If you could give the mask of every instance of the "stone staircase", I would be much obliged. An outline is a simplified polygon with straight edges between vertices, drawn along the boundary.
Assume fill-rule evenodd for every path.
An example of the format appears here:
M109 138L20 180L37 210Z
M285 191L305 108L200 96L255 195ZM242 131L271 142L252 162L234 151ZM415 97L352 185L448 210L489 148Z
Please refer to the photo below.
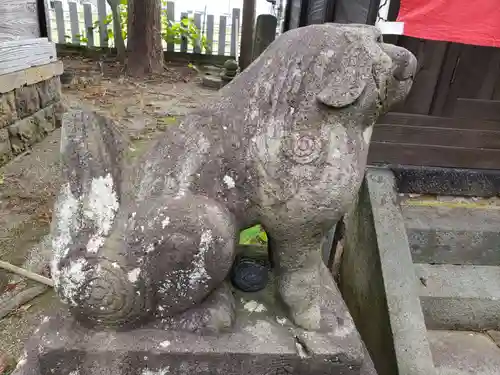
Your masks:
M375 168L368 171L355 210L347 217L340 276L340 288L380 375L500 375L500 198L487 200L443 197L405 196L398 193L396 179L390 170ZM372 324L376 316L378 326Z
M467 199L411 198L403 197L400 204L406 227L416 276L418 293L427 329L427 335L437 374L442 375L479 375L500 374L500 208L495 200L483 201Z

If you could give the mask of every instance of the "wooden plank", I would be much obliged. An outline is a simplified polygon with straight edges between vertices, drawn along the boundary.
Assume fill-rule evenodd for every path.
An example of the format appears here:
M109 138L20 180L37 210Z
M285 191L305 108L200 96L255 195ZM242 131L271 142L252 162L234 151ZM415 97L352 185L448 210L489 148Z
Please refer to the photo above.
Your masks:
M202 32L201 21L201 14L197 12L197 13L194 14L194 23L197 28L200 32L201 33ZM200 39L196 39L198 40L194 41L193 49L193 53L201 53Z
M497 82L500 78L500 48L495 48L492 53L493 55L489 62L488 70L482 84L477 96L477 99L482 99L495 100L494 96Z
M483 120L487 120L500 121L500 101L489 100L473 99L469 99L459 98L456 102L453 113L453 117L476 119Z
M80 44L80 40L79 33L80 35L79 25L78 14L77 3L75 2L69 2L68 5L69 5L70 19L72 38L72 43L79 45Z
M451 85L454 79L455 70L458 64L462 46L461 44L451 43L447 45L447 46L443 64L435 90L430 112L429 114L436 116L441 116L445 113L445 109Z
M92 47L93 47L95 43L94 40L94 26L92 9L92 5L89 3L85 3L83 4L84 12L84 19L86 34L87 42L87 46Z
M39 22L37 0L5 0L0 3L0 41L17 39L20 38L31 38L40 36Z
M233 7L232 14L231 39L230 52L231 56L235 56L237 59L237 44L239 40L240 24L240 9L234 8Z
M394 111L400 112L422 114L429 114L431 109L432 102L444 59L448 44L447 42L429 41L403 36L399 38L399 45L411 51L417 58L418 63L416 76L411 90L405 102L394 108Z
M52 77L61 75L63 71L63 65L61 61L56 61L49 64L31 68L11 73L0 75L0 94L8 92L25 85L31 85L52 78Z
M218 55L225 55L226 39L226 30L227 26L226 20L226 16L220 16L219 21L219 28L218 49Z
M477 119L450 118L442 117L419 115L414 114L396 113L391 112L379 118L377 124L395 124L405 126L433 127L440 128L469 129L481 130L498 131L500 130L500 123L495 121L488 121Z
M167 18L168 22L172 23L175 22L175 3L172 1L168 1L167 4ZM174 51L175 49L175 44L173 43L167 43L167 51Z
M482 149L475 149L429 145L424 145L393 143L371 142L368 158L368 164L408 165L427 166L457 168L488 169L500 169L500 150Z
M404 143L458 147L469 148L477 148L500 149L500 122L498 131L489 131L469 129L452 129L429 127L406 126L394 125L377 125L374 130L372 140L376 142Z
M182 37L182 39L180 49L181 52L187 52L188 42L186 37ZM188 16L187 12L182 12L181 15L181 21L186 18L188 17Z
M24 45L18 43L18 45L4 46L0 45L0 74L5 74L41 65L49 64L57 59L55 47L54 43L48 42L45 38L46 43L28 43Z
M491 99L493 93L493 89L492 85L498 68L495 64L495 56L497 52L497 48L466 45L461 45L457 61L453 69L449 83L448 91L443 99L441 97L442 105L441 116L452 116L458 98L477 99L482 98L487 99Z
M106 5L106 0L98 0L97 6L98 10L99 30L99 35L100 47L107 47L108 43L107 26L105 22L107 16Z
M55 1L54 2L54 6L56 18L57 31L58 35L58 42L61 43L66 43L66 41L65 34L66 36L65 30L64 15L62 1L57 0Z
M207 49L206 53L208 54L212 54L213 47L214 27L214 15L207 15L207 31L206 35L207 43Z

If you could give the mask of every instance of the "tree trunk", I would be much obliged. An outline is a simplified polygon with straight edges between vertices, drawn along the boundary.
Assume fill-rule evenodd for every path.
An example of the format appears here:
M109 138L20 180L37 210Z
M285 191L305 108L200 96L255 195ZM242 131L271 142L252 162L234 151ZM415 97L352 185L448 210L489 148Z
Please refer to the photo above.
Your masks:
M161 73L163 70L163 52L161 40L161 5L160 0L128 0L128 26L127 49L127 73L132 76L141 77L153 73Z
M243 70L251 63L252 59L253 39L255 20L255 14L256 4L255 0L243 0L243 10L241 30L241 35L240 54L239 61L240 69ZM238 59L237 55L235 59Z
M121 62L125 62L126 52L124 41L122 34L119 10L120 0L107 0L112 12L113 20L113 29L115 44L117 51L117 60Z

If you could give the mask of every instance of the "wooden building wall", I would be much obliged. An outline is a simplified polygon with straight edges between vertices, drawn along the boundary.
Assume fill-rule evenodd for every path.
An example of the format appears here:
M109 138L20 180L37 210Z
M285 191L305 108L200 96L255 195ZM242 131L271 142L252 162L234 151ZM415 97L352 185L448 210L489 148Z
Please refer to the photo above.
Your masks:
M37 0L0 0L0 42L5 41L19 39L27 39L40 37L40 32L38 10Z
M393 109L393 112L379 120L379 124L375 127L369 159L372 164L407 165L418 165L436 167L449 167L479 169L500 169L500 49L434 41L429 41L406 37L399 37L397 44L411 50L418 58L418 68L413 87L406 102Z

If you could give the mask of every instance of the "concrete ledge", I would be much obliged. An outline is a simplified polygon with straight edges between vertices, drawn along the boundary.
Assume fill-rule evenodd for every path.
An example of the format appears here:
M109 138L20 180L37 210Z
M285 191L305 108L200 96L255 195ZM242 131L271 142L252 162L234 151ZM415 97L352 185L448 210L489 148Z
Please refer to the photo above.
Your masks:
M20 87L27 85L32 85L49 79L55 76L60 76L63 72L63 65L61 61L57 61L52 63L31 68L11 73L0 75L0 93L6 93Z
M491 197L500 194L500 171L496 170L486 170L432 167L412 166L401 165L399 166L390 166L396 177L399 192L408 193L446 195Z
M497 250L500 243L500 209L482 209L412 206L401 206L404 218L414 262L420 263L492 265L500 265L500 251Z
M490 266L467 266L415 264L415 272L419 280L419 293L427 327L429 329L487 330L500 330L500 267Z
M341 291L364 341L371 355L379 374L436 375L426 334L426 329L418 295L418 289L402 214L397 204L394 175L387 169L370 169L367 172L354 209L345 217L346 228L340 276Z

